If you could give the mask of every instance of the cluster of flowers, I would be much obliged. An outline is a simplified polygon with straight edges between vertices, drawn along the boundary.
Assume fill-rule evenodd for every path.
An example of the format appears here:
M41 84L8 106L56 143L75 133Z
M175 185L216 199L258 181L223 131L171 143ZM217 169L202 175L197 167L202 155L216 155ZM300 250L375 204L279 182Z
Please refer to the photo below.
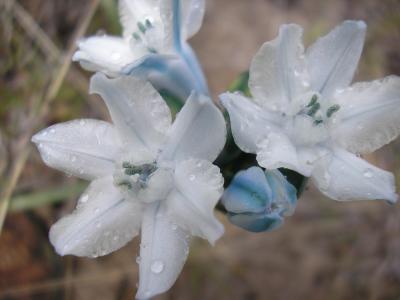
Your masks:
M220 98L229 115L234 141L242 151L255 154L259 165L237 173L224 192L224 179L218 167L213 164L225 145L227 133L223 114L210 98L205 78L194 53L186 41L200 29L205 9L205 0L119 0L119 7L124 37L94 36L80 41L74 57L85 69L97 72L91 79L90 92L101 96L109 110L113 124L98 120L82 119L54 125L37 133L33 138L46 165L92 182L79 200L75 212L61 219L50 229L50 240L59 254L94 257L105 255L122 247L141 232L140 255L137 259L140 275L137 298L145 299L166 291L173 285L186 260L191 236L207 239L212 245L224 232L223 226L214 216L214 207L221 200L232 223L253 232L270 230L282 224L284 217L293 214L297 200L296 189L277 168L287 168L312 179L321 192L334 200L383 199L393 203L397 200L393 175L372 165L360 158L359 153L371 152L394 139L400 133L400 78L393 76L373 82L350 85L362 51L367 26L362 21L346 21L304 51L301 27L293 24L281 26L278 37L264 44L254 58L250 67L249 87L253 98L237 93L223 93ZM166 91L182 100L183 106L173 122L169 107L158 91Z

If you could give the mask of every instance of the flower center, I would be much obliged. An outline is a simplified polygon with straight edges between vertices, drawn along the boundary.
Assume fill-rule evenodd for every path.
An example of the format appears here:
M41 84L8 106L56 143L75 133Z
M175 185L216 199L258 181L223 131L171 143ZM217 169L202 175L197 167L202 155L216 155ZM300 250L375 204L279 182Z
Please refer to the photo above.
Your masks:
M290 124L293 139L300 145L309 146L317 144L324 141L329 137L327 125L332 118L333 115L340 109L339 105L335 104L327 108L322 105L320 101L320 96L317 94L313 94L302 108L294 115L293 120Z
M159 44L160 40L160 29L158 25L153 21L149 18L147 18L143 21L137 22L137 29L132 35L131 43L131 47L135 49L139 49L149 53L157 53L160 46Z
M157 166L156 162L136 165L128 161L123 161L122 164L118 164L114 173L114 184L121 189L128 199L137 200L144 203L148 203L164 199L168 193L171 187L172 176L172 171L173 170Z

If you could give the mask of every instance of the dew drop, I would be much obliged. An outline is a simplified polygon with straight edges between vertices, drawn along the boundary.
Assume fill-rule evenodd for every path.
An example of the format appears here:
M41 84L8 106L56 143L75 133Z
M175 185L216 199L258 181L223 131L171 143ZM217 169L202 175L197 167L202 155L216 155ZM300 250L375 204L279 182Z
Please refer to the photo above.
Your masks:
M164 269L164 263L160 260L156 260L152 262L151 267L150 267L152 272L156 274L160 274Z
M77 156L72 156L71 158L71 162L75 162L77 158L75 157Z
M139 264L140 264L141 260L141 258L142 257L138 256L136 258L136 263Z
M196 178L197 177L193 174L192 173L189 177L190 182L191 181L194 181Z
M176 231L178 227L177 224L173 223L172 223L171 227L173 231Z
M84 120L80 120L79 124L82 126L86 125L85 124L85 121Z
M50 128L50 133L54 134L56 131L53 127L51 130Z
M118 241L119 240L119 236L117 235L116 234L113 238L114 241Z

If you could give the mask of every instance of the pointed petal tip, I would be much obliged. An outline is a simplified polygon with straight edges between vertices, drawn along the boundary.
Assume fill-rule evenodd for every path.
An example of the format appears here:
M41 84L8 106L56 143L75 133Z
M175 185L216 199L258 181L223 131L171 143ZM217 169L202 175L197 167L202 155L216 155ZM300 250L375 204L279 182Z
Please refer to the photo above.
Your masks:
M362 30L366 30L367 26L367 24L362 20L347 20L342 23L346 24L353 25L359 29Z

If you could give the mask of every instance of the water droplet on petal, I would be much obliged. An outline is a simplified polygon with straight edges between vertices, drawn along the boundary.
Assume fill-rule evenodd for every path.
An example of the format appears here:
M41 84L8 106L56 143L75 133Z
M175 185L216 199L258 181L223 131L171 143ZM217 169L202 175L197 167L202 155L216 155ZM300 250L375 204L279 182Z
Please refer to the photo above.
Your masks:
M99 213L100 209L99 208L95 208L94 211L95 214Z
M152 272L156 274L160 274L164 269L164 263L160 260L156 260L152 262L151 267L150 267Z
M53 127L51 130L50 128L50 133L54 134L56 131Z
M85 121L84 120L80 120L79 124L82 126L86 125L85 124Z
M178 225L174 223L172 223L171 227L173 231L176 231L178 227Z
M142 257L138 256L136 258L136 263L139 264L140 264L141 260L141 258Z
M193 174L192 173L189 177L190 182L191 181L194 181L196 178L197 177Z

